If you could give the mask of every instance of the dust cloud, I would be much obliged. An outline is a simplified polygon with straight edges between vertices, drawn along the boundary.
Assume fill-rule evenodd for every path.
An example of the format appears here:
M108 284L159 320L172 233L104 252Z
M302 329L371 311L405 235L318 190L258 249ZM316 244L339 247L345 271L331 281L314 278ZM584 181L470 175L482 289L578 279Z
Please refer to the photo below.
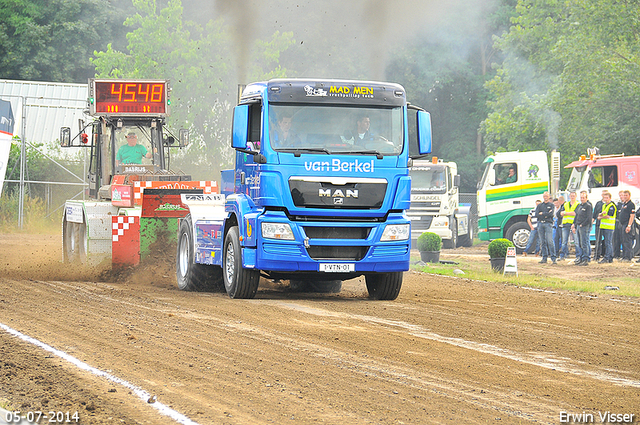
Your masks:
M387 79L386 68L395 53L403 49L407 44L417 42L436 43L445 38L470 37L463 31L471 31L467 23L477 21L492 0L482 0L469 3L463 0L409 0L398 2L383 0L301 0L294 2L287 0L217 0L213 6L209 0L183 1L185 18L202 24L222 17L230 27L234 43L237 83L246 84L251 76L249 70L255 61L253 57L256 39L267 40L276 32L292 32L296 44L283 53L279 63L290 77L345 78L380 80Z

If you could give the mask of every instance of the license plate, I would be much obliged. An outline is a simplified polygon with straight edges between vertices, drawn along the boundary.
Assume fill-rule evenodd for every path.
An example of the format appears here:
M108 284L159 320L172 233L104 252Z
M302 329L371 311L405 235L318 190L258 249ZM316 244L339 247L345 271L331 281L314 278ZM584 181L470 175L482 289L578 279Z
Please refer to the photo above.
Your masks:
M332 272L336 273L351 272L355 271L355 263L319 263L319 271L324 272Z

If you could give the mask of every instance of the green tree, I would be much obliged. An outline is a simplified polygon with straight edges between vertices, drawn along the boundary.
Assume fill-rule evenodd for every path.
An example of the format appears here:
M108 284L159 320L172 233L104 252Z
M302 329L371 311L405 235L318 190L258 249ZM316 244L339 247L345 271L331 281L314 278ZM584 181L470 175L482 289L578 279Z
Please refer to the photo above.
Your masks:
M86 82L89 77L93 76L94 69L89 60L91 53L106 46L106 40L121 41L123 34L122 22L127 11L125 0L106 2L99 0L0 0L0 73L3 78L63 82Z
M188 166L190 174L205 178L212 178L220 168L230 166L234 155L228 146L231 118L230 107L235 103L237 94L236 71L229 59L233 57L234 45L230 35L232 31L222 19L209 21L205 27L184 20L181 0L169 0L166 6L159 11L155 0L133 0L137 12L125 20L124 25L133 29L127 34L128 43L127 52L117 51L110 44L105 51L95 52L93 62L98 77L131 78L152 78L169 79L172 85L171 102L171 124L181 127L187 126L192 132L192 145L183 152L175 154L172 167ZM280 54L294 43L291 33L276 33L268 40L257 40L253 46L252 66L248 71L250 77L260 79L284 76L287 71L279 65Z
M456 161L461 178L462 191L475 192L484 152L483 142L479 135L480 124L487 114L488 89L483 84L494 75L490 62L497 59L491 41L493 36L506 30L510 17L515 11L514 0L497 0L489 2L475 14L465 14L463 10L450 11L452 20L445 20L431 32L423 32L396 56L387 70L390 79L400 81L407 90L409 101L423 107L432 114L433 154L447 161ZM448 37L440 37L440 33L446 33ZM467 5L460 4L461 9Z
M482 127L491 149L559 149L564 158L571 161L591 146L599 146L602 153L640 154L640 77L640 10L636 1L627 0L571 0L559 2L554 0L519 0L517 7L518 14L509 32L497 41L496 46L508 56L494 79L486 85L493 96L488 103L490 112Z

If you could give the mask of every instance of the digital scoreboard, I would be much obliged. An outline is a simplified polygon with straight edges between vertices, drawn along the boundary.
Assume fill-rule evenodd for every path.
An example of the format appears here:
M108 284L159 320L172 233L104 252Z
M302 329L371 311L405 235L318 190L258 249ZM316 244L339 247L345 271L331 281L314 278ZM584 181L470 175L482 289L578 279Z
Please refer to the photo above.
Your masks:
M166 80L103 80L91 79L89 85L89 103L91 115L100 115L105 116L112 115L135 116L168 116L168 84Z

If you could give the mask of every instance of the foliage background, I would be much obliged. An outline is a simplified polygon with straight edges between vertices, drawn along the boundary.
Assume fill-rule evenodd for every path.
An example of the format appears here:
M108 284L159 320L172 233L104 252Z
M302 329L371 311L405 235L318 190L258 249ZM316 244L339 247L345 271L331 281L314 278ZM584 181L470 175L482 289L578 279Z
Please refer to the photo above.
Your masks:
M84 83L90 77L169 78L172 84L172 114L169 124L174 128L189 127L193 145L173 154L171 166L202 179L218 178L219 170L232 166L233 156L229 146L231 109L237 100L238 84L277 77L343 78L392 81L404 84L410 102L424 107L432 113L434 141L433 155L458 162L463 192L474 192L485 154L500 150L559 149L564 164L574 159L590 146L599 146L602 153L640 154L639 46L640 10L636 0L447 0L355 0L348 2L337 0L214 0L0 0L0 74L3 78ZM35 180L50 172L29 159L30 177ZM10 185L2 196L10 196L13 190Z

